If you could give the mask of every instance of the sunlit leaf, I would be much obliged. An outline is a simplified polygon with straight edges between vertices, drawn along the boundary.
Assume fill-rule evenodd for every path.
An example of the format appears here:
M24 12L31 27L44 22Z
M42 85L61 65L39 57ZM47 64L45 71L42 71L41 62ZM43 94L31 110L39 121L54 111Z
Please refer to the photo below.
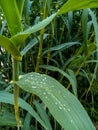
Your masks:
M84 109L81 104L76 97L72 94L57 81L53 78L49 76L42 74L31 72L33 73L29 73L21 77L19 81L15 82L19 87L28 92L33 93L40 97L45 104L47 106L51 113L54 117L60 124L64 129L65 130L95 130L95 129L89 117Z
M12 56L18 60L21 60L21 55L19 51L18 51L16 47L11 40L4 36L0 35L0 45L5 49L11 54L14 55Z
M7 22L8 27L11 34L12 35L14 35L19 32L22 31L22 27L21 18L19 14L18 8L17 7L16 0L0 0L0 4L1 8L2 9ZM24 0L20 0L22 1Z
M68 0L59 10L57 14L58 15L60 15L66 13L70 11L78 10L86 8L97 8L98 6L98 0Z
M56 13L48 17L42 21L37 24L34 25L28 29L24 31L19 33L11 38L11 40L16 44L14 45L18 46L25 41L28 36L32 33L34 33L44 28L45 27L55 18L56 14Z

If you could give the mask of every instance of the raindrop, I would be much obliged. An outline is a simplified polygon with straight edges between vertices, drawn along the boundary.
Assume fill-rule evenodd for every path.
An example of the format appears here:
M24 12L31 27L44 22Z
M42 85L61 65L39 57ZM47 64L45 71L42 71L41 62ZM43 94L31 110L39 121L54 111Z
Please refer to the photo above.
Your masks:
M32 86L32 88L36 88L36 86Z
M73 121L74 120L71 120L71 124Z
M56 105L59 103L55 102L55 106Z
M47 95L45 94L47 93L43 92L44 95Z
M67 110L70 111L69 107Z
M64 109L65 110L66 110L65 106Z
M48 78L45 77L44 79L46 80Z
M65 107L67 105L64 104L63 106Z
M59 109L62 109L61 105L60 107L59 105Z
M55 87L53 85L50 87Z

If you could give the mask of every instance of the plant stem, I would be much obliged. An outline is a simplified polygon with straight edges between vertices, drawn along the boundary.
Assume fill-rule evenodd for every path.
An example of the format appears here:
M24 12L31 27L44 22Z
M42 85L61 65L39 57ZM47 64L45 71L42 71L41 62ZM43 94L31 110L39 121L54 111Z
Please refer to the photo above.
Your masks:
M17 122L18 128L18 130L21 125L21 123L19 115L19 111L18 100L19 92L19 88L14 82L14 105L15 113L15 117ZM19 61L13 58L13 81L18 81L19 71Z
M40 35L40 40L38 53L36 66L35 71L35 72L39 72L39 67L41 59L41 57L43 46L43 39L44 33L44 29L42 29L40 33L41 37Z

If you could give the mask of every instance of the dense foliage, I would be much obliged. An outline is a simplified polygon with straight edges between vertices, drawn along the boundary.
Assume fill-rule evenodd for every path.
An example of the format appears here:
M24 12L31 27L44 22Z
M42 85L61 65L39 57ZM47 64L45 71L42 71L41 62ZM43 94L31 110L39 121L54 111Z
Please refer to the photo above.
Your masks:
M65 14L57 15L48 26L44 27L39 31L31 34L20 46L20 51L22 56L22 60L19 64L19 74L22 75L33 71L34 72L48 75L54 78L62 84L66 88L78 98L81 103L84 107L93 123L97 126L98 120L98 62L98 37L97 14L97 9L80 9L82 10L69 11ZM64 130L59 123L58 123L50 112L46 105L38 96L29 93L20 89L19 96L25 101L32 106L35 111L41 118L43 122L41 124L26 111L32 110L30 107L23 109L25 105L21 105L20 112L20 116L24 126L22 129L25 130L44 130L43 123L44 121L48 129L59 130ZM56 12L67 0L34 0L28 1L30 0L25 0L24 3L21 19L23 31L45 19L49 16ZM13 65L13 61L10 53L4 49L1 45L0 50L0 92L4 91L6 92L13 93L13 85L11 84L13 76L13 70L12 72ZM8 104L7 105L5 100L4 103L0 103L0 130L17 130L13 106ZM0 34L9 38L13 35L9 32L8 25L6 22L2 9L0 9ZM23 103L20 99L20 104ZM8 118L11 117L11 119Z

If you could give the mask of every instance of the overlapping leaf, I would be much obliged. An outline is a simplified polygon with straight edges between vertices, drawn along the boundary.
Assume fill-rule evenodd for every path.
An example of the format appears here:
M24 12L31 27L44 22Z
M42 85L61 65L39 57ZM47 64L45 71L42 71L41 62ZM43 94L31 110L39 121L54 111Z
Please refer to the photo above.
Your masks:
M21 55L17 48L16 47L11 40L4 36L0 35L0 45L4 48L10 53L12 54L12 56L18 60L21 60Z
M23 109L27 111L38 121L39 121L40 124L47 130L49 130L45 124L41 119L39 116L30 105L23 100L24 99L19 98L19 106ZM3 91L0 91L0 102L10 104L12 104L13 106L14 102L14 98L13 94L8 93Z
M15 35L10 39L16 44L14 45L18 46L25 41L28 36L32 33L34 33L44 28L45 27L55 18L56 14L56 13L52 15L42 21L37 24L36 24L25 31L23 32L21 32L16 35Z

